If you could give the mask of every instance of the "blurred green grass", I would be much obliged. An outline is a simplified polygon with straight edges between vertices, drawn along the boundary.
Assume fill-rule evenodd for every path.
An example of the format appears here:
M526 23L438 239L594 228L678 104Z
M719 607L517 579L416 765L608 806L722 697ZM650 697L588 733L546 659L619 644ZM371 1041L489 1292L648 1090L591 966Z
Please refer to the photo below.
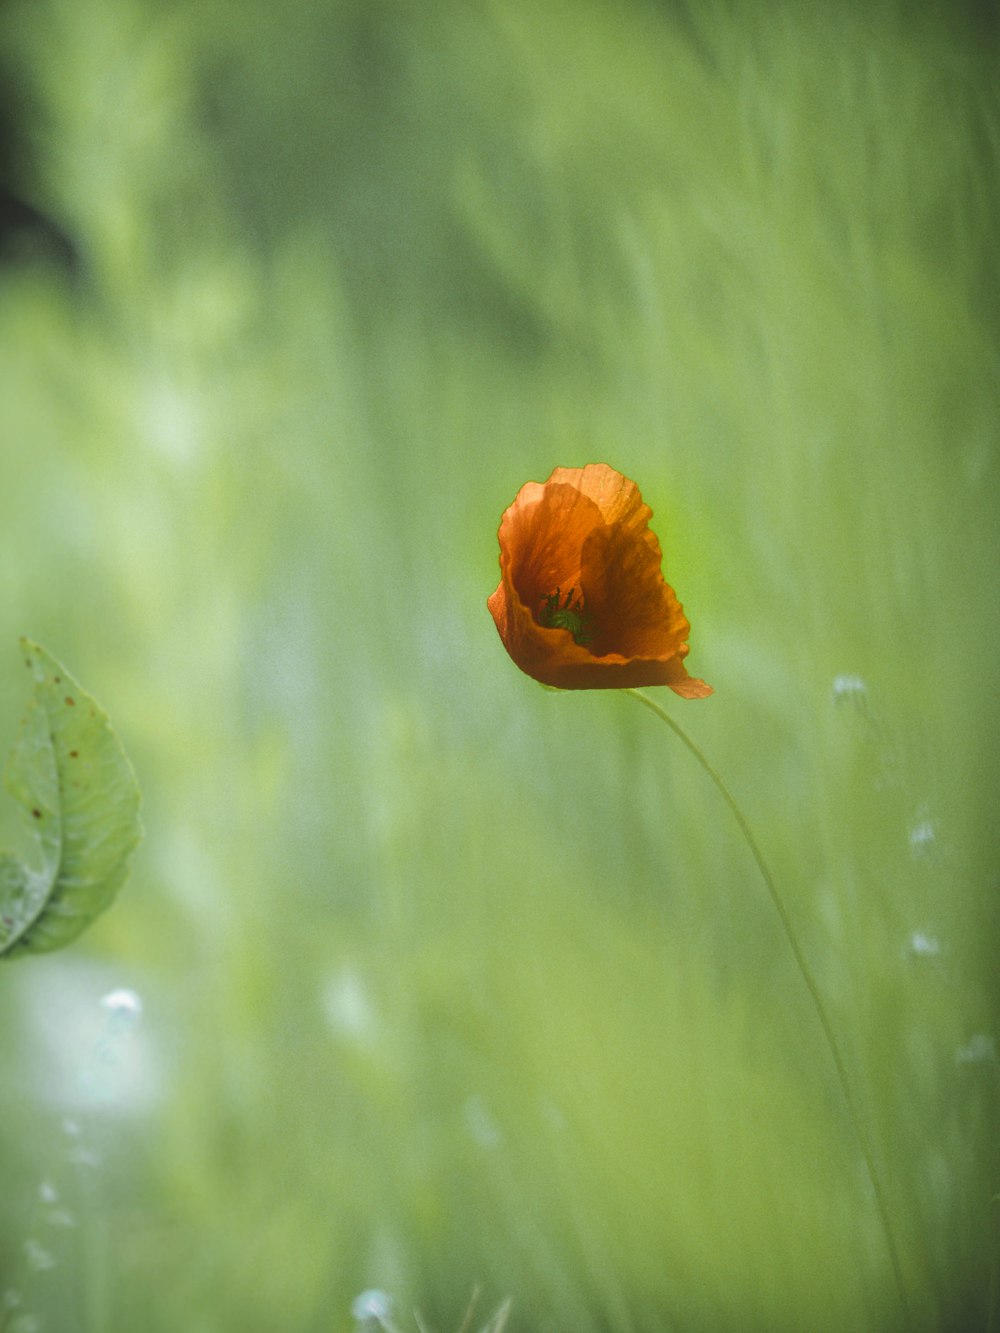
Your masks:
M331 3L158 5L118 0L45 0L2 11L3 48L29 94L21 186L80 246L74 282L39 261L0 274L0 561L11 659L0 677L0 734L12 737L23 701L15 639L25 631L51 647L107 707L141 774L148 833L130 887L74 951L2 971L0 1285L58 1330L348 1328L351 1297L377 1285L440 1332L456 1327L477 1282L491 1307L512 1295L511 1331L895 1329L900 1319L882 1235L826 1049L745 846L690 757L626 698L543 693L507 661L483 605L497 578L495 526L523 480L598 458L639 481L693 627L690 666L718 691L703 705L667 700L738 794L770 860L830 1006L883 1173L918 1328L987 1328L997 1164L996 578L998 349L996 28L988 7L833 4L824 12L730 4ZM115 1097L89 1110L76 1076L96 1058L87 1020L104 990L124 983L144 997L144 1017ZM56 1237L32 1211L39 1182L57 1177L79 1224ZM75 1116L100 1165L67 1163L63 1116ZM23 1244L40 1236L58 1263L33 1274Z

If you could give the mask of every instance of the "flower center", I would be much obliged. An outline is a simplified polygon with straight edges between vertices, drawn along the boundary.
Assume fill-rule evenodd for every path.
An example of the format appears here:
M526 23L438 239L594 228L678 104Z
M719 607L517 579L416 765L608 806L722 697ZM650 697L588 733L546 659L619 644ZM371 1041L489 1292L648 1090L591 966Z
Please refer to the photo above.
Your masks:
M564 596L558 586L555 592L544 598L538 615L539 623L547 628L561 628L570 632L575 642L583 646L590 640L591 634L583 608L582 596L575 596L576 590L572 587Z

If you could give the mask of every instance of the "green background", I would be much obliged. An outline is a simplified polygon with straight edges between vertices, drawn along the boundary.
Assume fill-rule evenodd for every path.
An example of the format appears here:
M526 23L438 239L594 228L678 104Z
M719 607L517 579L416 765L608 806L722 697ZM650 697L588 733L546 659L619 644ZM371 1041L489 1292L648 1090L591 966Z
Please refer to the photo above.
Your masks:
M535 0L143 0L6 0L0 38L19 136L15 184L73 239L75 272L30 245L0 273L0 744L12 743L27 697L17 635L42 641L107 708L140 775L147 833L120 901L69 951L0 968L0 1329L52 1333L350 1330L352 1297L371 1285L393 1294L400 1329L453 1333L477 1283L482 1315L511 1295L510 1333L894 1331L902 1320L881 1226L827 1047L754 863L719 795L670 732L623 695L543 692L508 661L484 605L497 580L496 523L524 480L605 460L639 482L692 628L689 668L717 690L706 702L661 698L719 767L758 835L828 1005L883 1178L916 1328L996 1329L998 1148L997 560L1000 309L998 23L988 3L776 5ZM143 1019L123 1032L98 1003L116 985L139 993ZM0 831L17 845L9 800Z

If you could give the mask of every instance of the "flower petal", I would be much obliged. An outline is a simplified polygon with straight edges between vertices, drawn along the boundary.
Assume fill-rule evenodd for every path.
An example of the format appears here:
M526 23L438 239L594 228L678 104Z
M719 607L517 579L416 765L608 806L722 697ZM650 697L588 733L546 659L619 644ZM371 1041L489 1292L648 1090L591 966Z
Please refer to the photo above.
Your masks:
M665 658L677 655L685 644L690 628L676 597L663 578L658 555L642 540L619 523L593 530L588 536L583 547L580 581L585 609L595 632L591 647L596 656L614 652L630 657Z
M544 599L558 587L566 591L579 583L581 554L586 537L602 523L601 511L596 504L572 485L547 483L543 485L528 483L519 493L513 505L505 512L500 526L501 566L507 572L523 603L536 612Z
M662 555L658 539L648 526L653 511L642 500L638 485L606 464L598 463L575 469L555 468L547 484L559 483L571 485L597 504L604 522L608 524L616 523L641 536L661 560Z

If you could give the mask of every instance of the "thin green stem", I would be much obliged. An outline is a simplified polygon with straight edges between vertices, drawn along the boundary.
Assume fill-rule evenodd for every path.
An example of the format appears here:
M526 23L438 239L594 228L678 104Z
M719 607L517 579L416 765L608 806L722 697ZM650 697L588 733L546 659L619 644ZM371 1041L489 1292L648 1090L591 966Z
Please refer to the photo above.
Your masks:
M990 1244L991 1263L990 1267L986 1333L993 1333L997 1325L998 1290L1000 1286L1000 1255L998 1255L998 1243L1000 1239L996 1220L997 1216L997 1205L1000 1205L1000 1195L995 1195L990 1199L989 1212Z
M659 717L677 736L695 758L719 791L737 823L763 879L806 987L810 995L830 1052L867 1169L881 1222L907 1328L913 1327L900 1259L880 1178L851 1086L844 1060L813 973L798 942L787 910L750 826L725 782L700 748L675 719L652 698L640 690L629 688L624 691Z

